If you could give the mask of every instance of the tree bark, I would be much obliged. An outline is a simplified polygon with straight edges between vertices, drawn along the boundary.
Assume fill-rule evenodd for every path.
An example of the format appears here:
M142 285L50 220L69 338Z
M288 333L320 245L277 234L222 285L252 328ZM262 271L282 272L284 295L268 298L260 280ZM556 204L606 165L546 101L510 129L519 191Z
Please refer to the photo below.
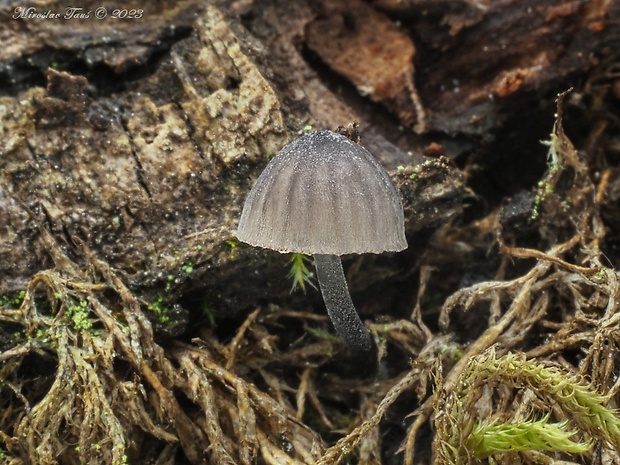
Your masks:
M455 156L471 148L482 136L499 127L506 114L542 95L565 89L567 76L582 76L612 52L608 48L618 37L619 2L454 1L290 2L282 0L248 0L232 2L161 2L161 11L145 6L141 18L120 20L59 20L20 17L22 4L14 1L0 9L0 79L2 83L0 105L0 293L22 289L35 272L53 265L39 228L48 228L69 253L76 253L72 238L79 237L100 257L124 273L133 288L154 293L165 289L170 299L190 287L208 288L212 299L225 309L252 305L269 281L275 296L287 294L289 286L282 277L282 259L235 244L234 230L246 192L271 155L307 126L332 129L358 120L363 143L391 170L405 202L408 234L443 223L459 213L466 192L460 172L441 155ZM65 14L61 4L47 3L44 9ZM93 11L107 3L84 2L83 9ZM424 155L436 157L423 165ZM142 8L129 2L126 8Z

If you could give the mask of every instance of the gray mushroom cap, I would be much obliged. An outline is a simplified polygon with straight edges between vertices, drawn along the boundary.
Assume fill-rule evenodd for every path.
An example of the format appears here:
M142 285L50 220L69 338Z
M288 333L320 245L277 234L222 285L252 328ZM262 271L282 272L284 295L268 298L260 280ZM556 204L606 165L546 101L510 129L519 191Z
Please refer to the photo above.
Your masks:
M343 136L330 131L316 131L305 135L287 145L271 160L255 183L246 199L237 231L237 238L244 243L283 252L297 252L311 255L320 254L381 253L387 251L399 251L407 248L404 229L404 215L400 198L387 173L367 150Z

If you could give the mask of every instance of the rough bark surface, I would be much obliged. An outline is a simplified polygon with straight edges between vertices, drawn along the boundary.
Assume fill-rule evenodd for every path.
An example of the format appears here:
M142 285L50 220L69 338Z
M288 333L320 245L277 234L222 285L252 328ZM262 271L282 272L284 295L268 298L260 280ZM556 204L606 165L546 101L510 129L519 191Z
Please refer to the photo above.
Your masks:
M129 85L127 90L106 95L89 91L87 78L49 70L47 88L33 88L2 99L2 215L7 221L2 229L3 289L20 288L34 271L50 265L44 245L37 243L37 223L45 222L59 237L78 235L100 256L128 274L137 286L166 281L168 274L187 264L214 260L233 236L234 225L247 183L246 173L235 171L235 164L251 166L267 158L267 154L280 148L288 140L277 96L243 46L249 41L231 31L220 10L212 6L198 13L195 5L184 5L193 12L193 34L177 43L157 65L153 73ZM119 41L109 46L108 54L136 52L130 46L121 46ZM133 36L156 25L142 24L139 31L128 31ZM79 42L71 46L79 50L90 44ZM35 218L23 207L30 206Z
M99 21L92 14L99 4L82 5L92 13L89 19L51 20L21 17L18 3L3 6L1 33L5 45L0 53L0 80L4 83L0 111L0 214L4 221L0 231L0 292L21 289L34 272L52 265L44 244L36 239L43 224L71 249L71 236L81 237L96 253L128 276L134 286L149 290L174 283L177 288L189 278L181 269L193 269L196 286L210 288L215 300L239 299L238 262L258 253L230 250L243 195L269 157L305 126L333 128L359 120L364 143L389 169L418 164L424 154L453 156L471 149L473 142L499 126L504 116L539 95L553 93L565 77L586 72L603 58L618 35L617 2L443 2L436 4L421 2L299 2L265 1L219 3L184 2L164 3L156 16L146 8L140 20ZM420 171L436 180L432 191L420 192L420 183L399 182L408 213L427 212L407 224L410 233L455 216L464 192L457 170ZM397 130L397 123L369 101L381 102L407 128L438 135L421 136ZM349 86L343 92L329 83L339 80L332 72L340 74ZM65 12L59 4L49 3L46 11ZM256 295L245 287L248 304ZM371 98L357 96L354 88ZM275 259L274 271L283 263ZM259 261L248 268L265 265Z
M23 18L13 19L17 6L3 8L3 35L11 45L2 51L5 94L0 103L1 234L0 292L21 289L35 272L53 265L44 243L38 240L40 226L49 227L70 252L74 235L83 239L95 253L126 274L134 287L150 289L167 286L172 296L189 277L183 270L193 269L193 278L216 266L200 285L211 289L214 299L220 301L245 295L248 303L256 298L251 291L241 295L236 285L226 286L226 296L214 288L238 274L240 257L230 246L245 193L272 153L279 149L305 125L335 128L336 123L345 125L360 118L323 85L295 48L294 39L302 33L294 21L275 22L288 30L255 27L269 35L259 39L220 6L184 2L166 7L157 18L147 13L142 21L127 22L112 34L107 21L85 20L74 29L66 22ZM379 135L371 133L365 142L392 169L413 159ZM449 208L438 212L430 222L418 221L409 228L416 230L453 215L459 208L457 199L462 191L458 173L445 171L440 183L456 201ZM31 56L48 62L38 63L46 77L46 87L28 87L30 74L24 70ZM283 9L287 14L307 20L313 16L306 6ZM342 111L327 118L319 107L331 101ZM74 69L82 66L85 76L46 67ZM102 69L116 84L110 85L96 73ZM278 5L263 10L273 20ZM24 44L19 33L26 30L31 38ZM169 47L162 51L161 37L168 37ZM72 57L68 62L55 62L58 57ZM64 11L56 5L49 5L50 11ZM286 75L293 83L281 82L280 76ZM178 29L187 31L175 36L169 32ZM279 261L275 273L282 273ZM83 6L95 10L95 4Z

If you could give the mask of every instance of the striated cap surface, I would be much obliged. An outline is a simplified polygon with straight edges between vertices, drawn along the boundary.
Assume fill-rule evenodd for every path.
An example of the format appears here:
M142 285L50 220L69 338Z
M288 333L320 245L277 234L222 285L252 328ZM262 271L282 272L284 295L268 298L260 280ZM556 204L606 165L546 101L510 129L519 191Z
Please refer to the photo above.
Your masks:
M322 254L381 253L387 251L399 251L407 248L404 230L404 215L400 198L387 173L367 150L343 136L330 131L317 131L305 135L287 145L270 161L255 183L246 199L237 231L237 238L244 243L283 252L295 252L307 254Z

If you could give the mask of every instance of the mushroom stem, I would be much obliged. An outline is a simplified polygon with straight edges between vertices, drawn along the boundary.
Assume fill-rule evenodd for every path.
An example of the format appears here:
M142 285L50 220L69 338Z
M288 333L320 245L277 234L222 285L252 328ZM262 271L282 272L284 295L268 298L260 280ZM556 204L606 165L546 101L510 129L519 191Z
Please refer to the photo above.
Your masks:
M369 333L363 324L354 306L349 293L340 257L332 254L315 254L314 258L319 284L328 314L338 335L344 340L351 352L352 357L356 363L360 363L367 372L369 367L373 372L376 367L376 347Z

